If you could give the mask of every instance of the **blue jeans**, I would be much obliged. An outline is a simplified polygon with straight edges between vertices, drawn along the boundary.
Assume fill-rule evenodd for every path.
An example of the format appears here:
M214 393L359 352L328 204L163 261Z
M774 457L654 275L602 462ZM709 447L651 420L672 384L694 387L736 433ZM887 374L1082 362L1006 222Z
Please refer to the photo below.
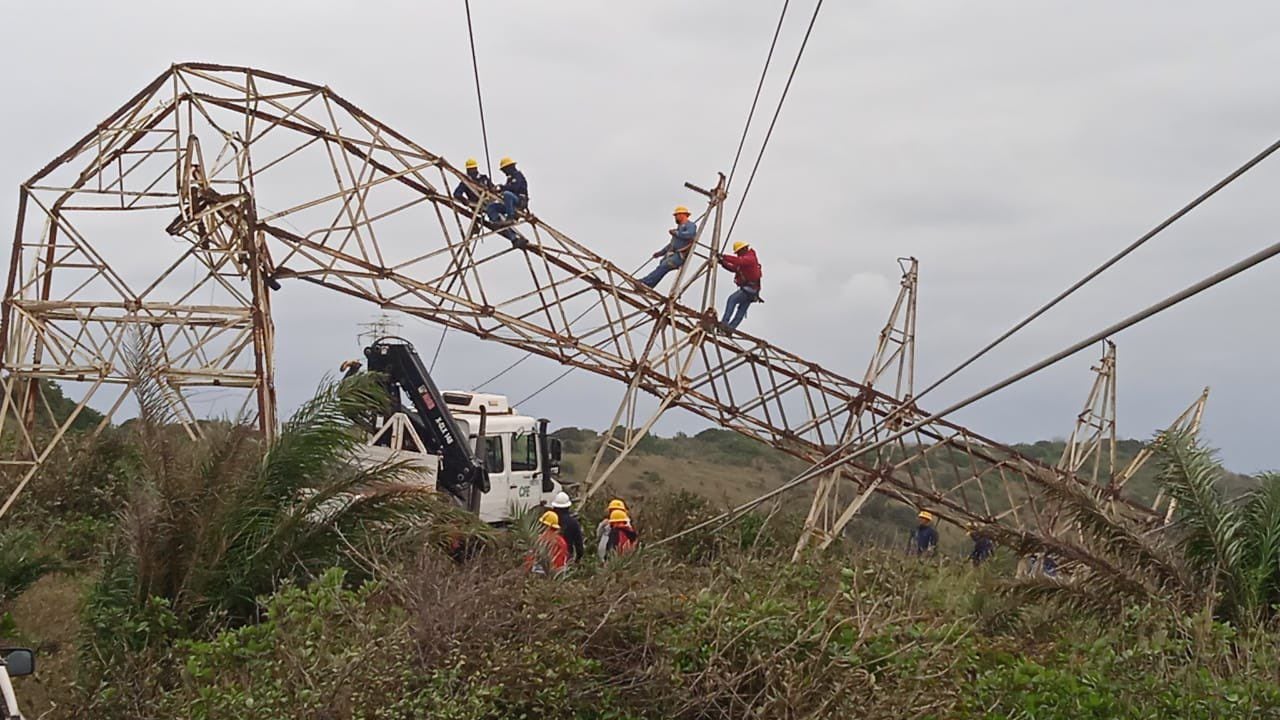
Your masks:
M495 223L501 221L504 217L514 220L516 217L517 208L522 205L520 196L510 191L503 191L501 195L501 201L496 201L490 204L487 209L487 214L490 221Z
M683 264L679 255L668 255L663 257L656 268L639 281L652 288L656 286L667 273L678 268Z
M728 297L722 323L735 330L745 317L750 304L758 298L758 291L747 287L740 287Z

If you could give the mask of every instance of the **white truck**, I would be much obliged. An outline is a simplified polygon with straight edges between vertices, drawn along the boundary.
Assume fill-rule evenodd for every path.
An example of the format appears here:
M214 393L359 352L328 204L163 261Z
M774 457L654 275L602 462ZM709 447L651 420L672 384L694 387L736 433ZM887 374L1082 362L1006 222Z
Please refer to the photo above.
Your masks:
M420 470L421 481L447 493L491 524L502 524L535 506L548 504L561 487L557 479L561 454L560 440L547 436L547 420L517 414L505 396L461 391L440 392L410 343L397 337L377 340L364 350L369 371L381 373L391 405L376 417L365 421L368 439L359 456L370 465L390 460L407 461ZM344 363L348 376L361 371L360 363Z

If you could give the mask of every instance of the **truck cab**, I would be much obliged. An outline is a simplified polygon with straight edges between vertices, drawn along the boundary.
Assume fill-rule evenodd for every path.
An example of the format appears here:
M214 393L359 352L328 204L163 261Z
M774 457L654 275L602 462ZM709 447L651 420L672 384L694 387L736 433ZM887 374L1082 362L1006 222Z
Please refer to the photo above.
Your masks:
M417 480L449 494L491 525L504 523L539 505L547 504L562 489L558 481L561 441L547 436L548 421L518 414L504 395L458 391L439 391L411 345L401 339L383 338L365 350L371 371L383 373L392 404L384 412L364 424L369 434L356 459L364 466L392 461L409 463ZM348 364L349 374L358 371L358 365ZM409 407L401 403L406 396L410 401Z
M490 490L482 495L479 512L481 519L490 523L503 523L513 511L522 512L534 506L546 504L562 489L559 482L560 440L545 436L546 421L515 413L506 396L445 390L444 397L456 420L467 427L469 440L475 444L480 423L480 407L484 406L485 424L484 461L490 477Z

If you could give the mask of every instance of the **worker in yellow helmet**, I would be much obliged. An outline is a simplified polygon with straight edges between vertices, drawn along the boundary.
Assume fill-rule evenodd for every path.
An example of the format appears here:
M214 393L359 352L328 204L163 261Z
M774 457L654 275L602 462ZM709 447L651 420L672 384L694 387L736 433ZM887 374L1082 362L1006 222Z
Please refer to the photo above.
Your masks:
M917 515L918 523L917 527L913 529L908 547L908 554L920 556L932 555L937 551L938 535L936 528L932 525L935 519L933 514L925 510L921 510Z
M506 178L505 183L497 190L500 200L489 205L487 212L490 221L495 224L510 224L516 222L518 210L527 208L529 197L527 180L521 171L517 169L515 160L509 157L503 157L500 161L499 166Z
M609 512L608 521L610 525L608 539L605 550L605 556L623 555L633 551L638 544L638 534L631 524L629 513L623 509L614 509Z
M467 178L459 181L453 193L454 198L473 210L480 199L480 191L497 192L488 176L480 173L478 163L475 158L467 158L465 165Z
M746 315L749 305L755 302L761 302L760 295L762 269L754 250L746 242L736 241L732 244L733 255L721 254L719 258L720 266L734 273L734 280L738 289L729 296L721 323L727 329L731 331L737 328Z
M615 497L608 504L605 512L605 516L597 526L597 556L602 562L607 557L611 526L610 517L612 512L618 510L623 512L627 512L627 508L624 501ZM630 524L629 514L627 523Z
M689 208L683 206L676 206L673 211L675 227L667 231L671 237L667 245L653 254L653 258L660 259L657 267L639 281L650 288L655 287L667 273L682 266L691 251L698 232L697 224L691 220Z
M554 511L548 510L541 515L538 521L543 530L534 543L534 546L526 557L525 567L527 571L537 574L559 574L567 568L570 554L568 543L561 533L559 517Z

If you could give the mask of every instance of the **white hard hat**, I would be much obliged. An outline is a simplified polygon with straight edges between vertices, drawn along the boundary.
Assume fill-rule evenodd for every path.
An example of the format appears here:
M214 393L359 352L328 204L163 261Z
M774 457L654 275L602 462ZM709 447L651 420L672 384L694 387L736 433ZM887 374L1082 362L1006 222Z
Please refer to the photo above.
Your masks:
M571 501L567 493L562 491L555 496L551 504L551 507L556 508L569 508L571 505Z

